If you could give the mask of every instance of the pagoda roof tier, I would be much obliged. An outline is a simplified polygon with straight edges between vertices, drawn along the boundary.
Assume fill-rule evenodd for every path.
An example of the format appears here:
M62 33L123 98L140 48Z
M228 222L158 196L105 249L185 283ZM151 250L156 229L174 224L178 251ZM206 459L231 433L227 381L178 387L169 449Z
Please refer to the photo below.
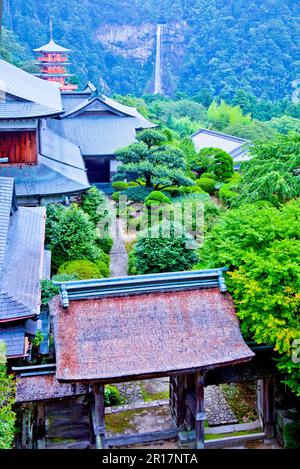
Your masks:
M44 72L45 73L36 73L35 76L40 77L70 77L75 75L73 74L62 73L60 74L56 74Z
M49 43L46 44L38 48L34 49L34 52L71 52L71 50L63 47L59 45L52 40L50 40Z
M58 61L54 61L56 60L50 61L37 60L35 63L36 65L41 66L41 65L46 66L52 66L54 63L55 65L60 64L64 66L72 64L70 63L72 62Z

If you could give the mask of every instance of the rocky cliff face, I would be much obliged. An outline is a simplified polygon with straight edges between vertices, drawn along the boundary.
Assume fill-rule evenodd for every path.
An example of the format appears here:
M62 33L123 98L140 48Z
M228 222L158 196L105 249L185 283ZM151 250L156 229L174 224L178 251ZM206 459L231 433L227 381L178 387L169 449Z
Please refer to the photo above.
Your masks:
M145 92L153 92L153 86L155 66L156 38L157 25L152 23L145 23L141 25L107 25L99 27L96 32L96 38L101 44L105 50L114 56L130 61L130 68L135 62L137 67L142 66L148 70L148 77ZM178 76L178 67L180 67L184 53L184 33L185 23L180 22L164 25L161 40L161 58L162 86L165 93L172 93L176 87L175 76Z

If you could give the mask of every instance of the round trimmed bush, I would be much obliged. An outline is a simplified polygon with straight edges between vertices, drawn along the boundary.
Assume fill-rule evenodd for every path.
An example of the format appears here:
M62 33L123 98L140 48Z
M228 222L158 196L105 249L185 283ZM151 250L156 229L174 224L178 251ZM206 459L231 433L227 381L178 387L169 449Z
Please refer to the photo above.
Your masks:
M80 280L86 279L90 279L101 278L102 276L98 267L96 264L88 260L82 259L84 260L78 260L68 261L63 264L59 267L58 274L76 274Z
M180 186L179 189L180 194L187 194L198 193L202 193L206 192L199 186L197 185L195 186Z
M108 265L102 261L100 260L96 260L95 263L100 273L100 276L106 278L110 276L110 269Z
M113 189L115 189L117 191L121 191L126 190L129 186L130 185L126 182L122 181L115 181L117 182L113 182L112 185Z
M214 179L215 181L216 177L215 174L209 172L206 172L202 173L200 177L201 179L204 178Z
M172 203L171 202L170 198L160 191L152 191L146 198L145 200L145 204L147 207L157 205L168 204Z
M198 186L206 192L210 194L211 194L214 192L216 183L214 179L206 178L202 178L202 177L196 181Z

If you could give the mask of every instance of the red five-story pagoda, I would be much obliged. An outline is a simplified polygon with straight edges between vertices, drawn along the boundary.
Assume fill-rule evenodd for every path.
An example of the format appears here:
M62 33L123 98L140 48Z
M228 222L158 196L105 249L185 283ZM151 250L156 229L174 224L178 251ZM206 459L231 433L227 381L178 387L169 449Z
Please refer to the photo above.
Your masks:
M36 73L36 76L49 81L58 82L62 91L74 91L78 89L77 85L72 84L68 81L73 75L69 73L67 68L70 63L68 56L71 51L55 43L53 39L53 32L52 19L50 19L50 41L45 45L34 50L34 52L38 54L37 59L37 64L39 67L39 73Z

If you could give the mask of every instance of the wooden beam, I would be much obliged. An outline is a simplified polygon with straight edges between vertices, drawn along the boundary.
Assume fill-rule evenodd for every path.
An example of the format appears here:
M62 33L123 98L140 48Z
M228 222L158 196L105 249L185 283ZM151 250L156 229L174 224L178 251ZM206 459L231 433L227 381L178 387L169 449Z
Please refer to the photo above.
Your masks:
M150 442L154 441L165 440L177 437L179 431L175 428L176 429L168 429L160 431L156 431L145 433L136 434L130 435L123 435L119 437L110 437L106 439L106 445L110 447L113 446L124 446L133 444Z
M195 428L196 432L195 449L204 449L204 422L206 418L204 406L204 373L197 372L195 376L196 383L195 384L196 409L195 410L196 415L195 416Z
M94 405L94 429L96 444L96 449L105 449L105 435L106 431L105 424L105 418L104 395L104 385L101 383L93 383Z

